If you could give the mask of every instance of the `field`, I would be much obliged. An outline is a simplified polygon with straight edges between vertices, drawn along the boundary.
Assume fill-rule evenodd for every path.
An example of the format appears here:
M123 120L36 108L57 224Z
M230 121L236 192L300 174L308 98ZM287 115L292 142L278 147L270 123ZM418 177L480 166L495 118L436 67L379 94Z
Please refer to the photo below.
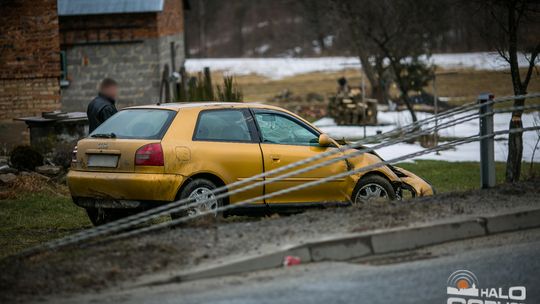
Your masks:
M334 93L337 87L336 80L340 77L346 77L352 86L361 86L361 72L353 69L345 69L339 72L317 72L302 74L275 80L259 75L241 75L234 78L243 91L246 101L266 101L287 89L297 95L304 96L309 93L315 93L325 96ZM481 92L490 92L499 97L513 94L510 77L508 71L493 71L468 69L446 70L441 69L438 74L436 82L437 92L439 96L452 98L450 102L457 105L467 101L473 101ZM540 92L540 76L536 75L531 81L528 92ZM215 81L222 77L222 73L217 71L213 73ZM432 93L432 85L428 85L426 91ZM395 87L390 91L394 95L398 94ZM369 90L369 85L366 80L366 85Z
M17 194L6 199L0 200L0 217L4 219L0 222L0 259L37 244L60 237L91 227L90 223L83 209L75 206L71 201L65 186L59 186L32 180L33 188L25 190L21 188L17 188ZM479 164L474 162L451 162L421 160L413 163L404 163L399 165L429 180L439 192L451 192L479 188ZM529 164L524 163L523 167L524 175L528 176L532 175L540 176L540 164L535 164L532 174L529 170ZM504 163L497 163L497 182L501 183L504 179ZM0 189L5 193L10 189ZM39 187L34 187L35 183L39 183ZM26 179L23 184L30 184Z

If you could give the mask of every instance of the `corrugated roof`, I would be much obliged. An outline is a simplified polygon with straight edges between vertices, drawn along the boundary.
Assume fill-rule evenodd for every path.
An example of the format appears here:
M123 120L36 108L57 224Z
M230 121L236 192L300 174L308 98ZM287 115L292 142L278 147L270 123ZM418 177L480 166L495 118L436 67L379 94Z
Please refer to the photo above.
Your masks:
M58 0L58 15L61 16L89 15L104 14L130 13L159 12L163 10L164 0Z

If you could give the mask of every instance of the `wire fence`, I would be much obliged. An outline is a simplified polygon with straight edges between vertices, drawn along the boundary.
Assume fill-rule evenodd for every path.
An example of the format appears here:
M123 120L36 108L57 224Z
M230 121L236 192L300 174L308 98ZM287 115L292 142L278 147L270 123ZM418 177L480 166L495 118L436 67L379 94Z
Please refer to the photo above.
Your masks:
M475 135L456 140L419 151L381 162L349 171L329 176L319 180L310 182L253 198L236 203L232 205L228 205L220 207L214 210L209 210L193 215L189 215L170 221L130 231L108 238L110 240L115 240L137 235L148 232L157 230L176 225L198 218L214 214L217 212L222 212L261 200L281 195L326 183L347 176L370 171L379 167L417 157L422 155L447 149L463 144L481 140L485 138L493 137L498 135L531 131L536 130L540 130L540 126L531 127L498 131L492 133L484 136Z
M498 109L492 112L480 114L479 112L466 113L481 107L518 99L540 98L540 93L526 95L505 97L490 100L483 103L472 102L385 133L369 137L351 144L342 146L338 149L329 149L328 151L309 158L226 185L213 190L214 197L205 201L196 201L192 199L183 199L130 216L104 225L93 228L35 247L23 252L22 254L30 254L45 249L54 249L107 235L138 226L158 217L172 213L187 210L210 201L224 198L234 194L242 192L316 169L340 161L382 148L413 139L432 132L497 113L511 112L518 110L540 109L540 105L531 105ZM365 167L348 171L298 186L266 194L230 205L220 207L219 209L183 217L167 222L137 229L111 237L116 239L134 235L174 225L202 216L231 209L268 198L328 182L335 179L368 171L386 165L429 153L446 149L469 142L480 140L486 136L475 135L468 137L462 138L427 149ZM540 127L533 127L493 132L491 137L503 134L536 130ZM333 158L292 171L288 171L329 157ZM383 142L371 147L363 147L365 143L380 141ZM436 121L443 120L451 117L451 120L432 125ZM464 113L465 115L457 118L453 117ZM357 149L351 153L350 149Z

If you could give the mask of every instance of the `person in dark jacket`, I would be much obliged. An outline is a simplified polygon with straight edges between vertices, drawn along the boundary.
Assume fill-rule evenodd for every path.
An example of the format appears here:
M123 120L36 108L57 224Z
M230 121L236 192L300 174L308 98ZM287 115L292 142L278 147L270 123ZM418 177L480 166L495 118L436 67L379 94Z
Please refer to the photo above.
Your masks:
M104 78L100 84L98 96L93 99L88 106L87 111L87 115L89 122L89 133L93 132L96 128L117 112L115 105L116 100L118 93L118 85L116 81L109 78Z

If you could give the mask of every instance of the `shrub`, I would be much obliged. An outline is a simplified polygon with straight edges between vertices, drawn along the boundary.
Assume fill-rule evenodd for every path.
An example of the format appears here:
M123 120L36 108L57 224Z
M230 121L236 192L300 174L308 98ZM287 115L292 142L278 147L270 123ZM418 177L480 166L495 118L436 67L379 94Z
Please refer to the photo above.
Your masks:
M10 161L12 166L20 170L34 170L35 167L43 165L43 156L37 151L33 148L29 146L21 145L23 146L18 146L13 149L10 154Z
M178 84L178 92L177 100L180 102L214 101L237 102L243 102L243 95L241 91L234 81L233 76L225 76L223 79L223 85L216 85L214 89L209 68L205 68L203 72L198 73L197 77L191 76L184 72L182 77L182 81Z

